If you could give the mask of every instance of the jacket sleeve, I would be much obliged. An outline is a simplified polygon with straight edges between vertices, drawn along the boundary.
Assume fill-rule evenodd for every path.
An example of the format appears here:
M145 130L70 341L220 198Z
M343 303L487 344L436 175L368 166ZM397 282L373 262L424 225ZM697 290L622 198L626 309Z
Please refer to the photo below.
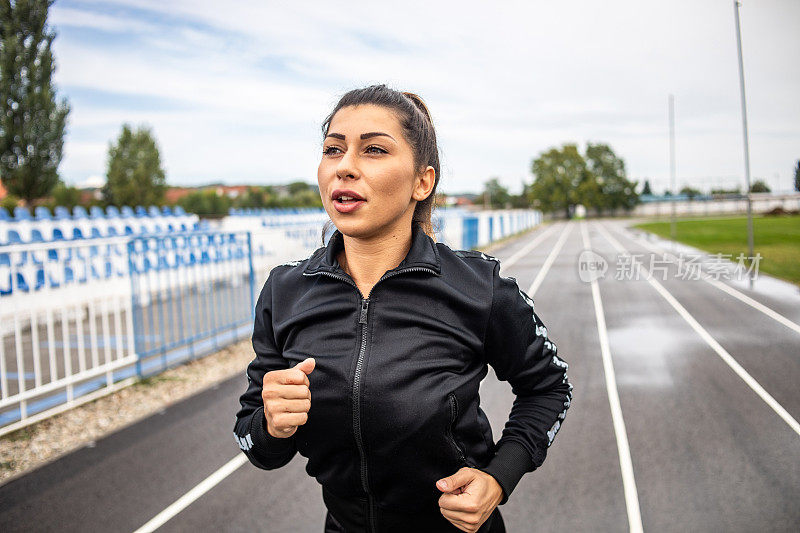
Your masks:
M523 475L541 466L547 451L563 422L572 398L572 386L567 377L567 363L556 355L557 347L547 335L547 329L534 310L533 300L520 289L514 277L503 277L499 274L500 264L496 262L493 277L493 291L492 304L484 341L486 361L492 366L499 379L509 382L516 397L500 439L496 445L495 454L483 471L492 475L502 487L504 495L500 505L505 503Z
M282 467L290 461L297 452L295 434L287 438L278 438L268 434L262 396L263 378L267 371L290 368L288 360L284 359L276 346L272 324L272 294L273 270L269 275L262 289L256 304L252 341L255 357L249 364L246 370L248 385L246 391L240 397L241 409L237 412L234 430L234 438L241 449L252 463L261 469L270 470Z

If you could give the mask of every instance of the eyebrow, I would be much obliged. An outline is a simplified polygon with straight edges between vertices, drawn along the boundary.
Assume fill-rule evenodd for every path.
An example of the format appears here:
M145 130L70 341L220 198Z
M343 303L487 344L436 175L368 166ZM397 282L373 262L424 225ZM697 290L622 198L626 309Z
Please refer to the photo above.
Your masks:
M386 136L394 140L396 140L392 136L386 133L380 132L367 132L369 133L364 133L360 135L360 139L366 139L377 136ZM336 138L341 140L345 140L345 135L337 133L330 133L325 137L331 137Z

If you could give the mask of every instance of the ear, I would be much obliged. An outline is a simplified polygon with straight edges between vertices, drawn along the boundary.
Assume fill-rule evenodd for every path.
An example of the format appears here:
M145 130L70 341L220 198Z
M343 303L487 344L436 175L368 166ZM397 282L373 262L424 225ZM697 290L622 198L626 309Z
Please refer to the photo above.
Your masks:
M431 193L438 177L435 174L435 169L429 165L424 172L417 177L415 188L412 197L418 202L425 200Z

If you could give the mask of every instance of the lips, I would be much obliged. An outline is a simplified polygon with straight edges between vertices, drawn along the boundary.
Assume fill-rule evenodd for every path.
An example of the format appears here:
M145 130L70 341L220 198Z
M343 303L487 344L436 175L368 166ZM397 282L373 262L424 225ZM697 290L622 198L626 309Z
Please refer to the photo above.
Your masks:
M349 213L354 211L367 202L360 194L348 189L335 189L331 196L335 209L340 213Z
M331 199L335 201L339 200L343 197L348 198L351 200L358 200L365 201L364 197L352 190L348 189L337 189L332 192Z

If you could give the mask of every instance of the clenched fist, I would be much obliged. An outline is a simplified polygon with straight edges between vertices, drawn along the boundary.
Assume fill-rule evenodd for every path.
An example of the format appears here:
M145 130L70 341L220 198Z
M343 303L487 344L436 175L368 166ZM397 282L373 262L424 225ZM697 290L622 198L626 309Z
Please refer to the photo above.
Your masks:
M277 438L288 438L294 434L298 426L306 423L311 404L310 382L307 376L312 372L315 366L315 358L307 358L292 368L267 372L263 377L262 397L268 433Z

